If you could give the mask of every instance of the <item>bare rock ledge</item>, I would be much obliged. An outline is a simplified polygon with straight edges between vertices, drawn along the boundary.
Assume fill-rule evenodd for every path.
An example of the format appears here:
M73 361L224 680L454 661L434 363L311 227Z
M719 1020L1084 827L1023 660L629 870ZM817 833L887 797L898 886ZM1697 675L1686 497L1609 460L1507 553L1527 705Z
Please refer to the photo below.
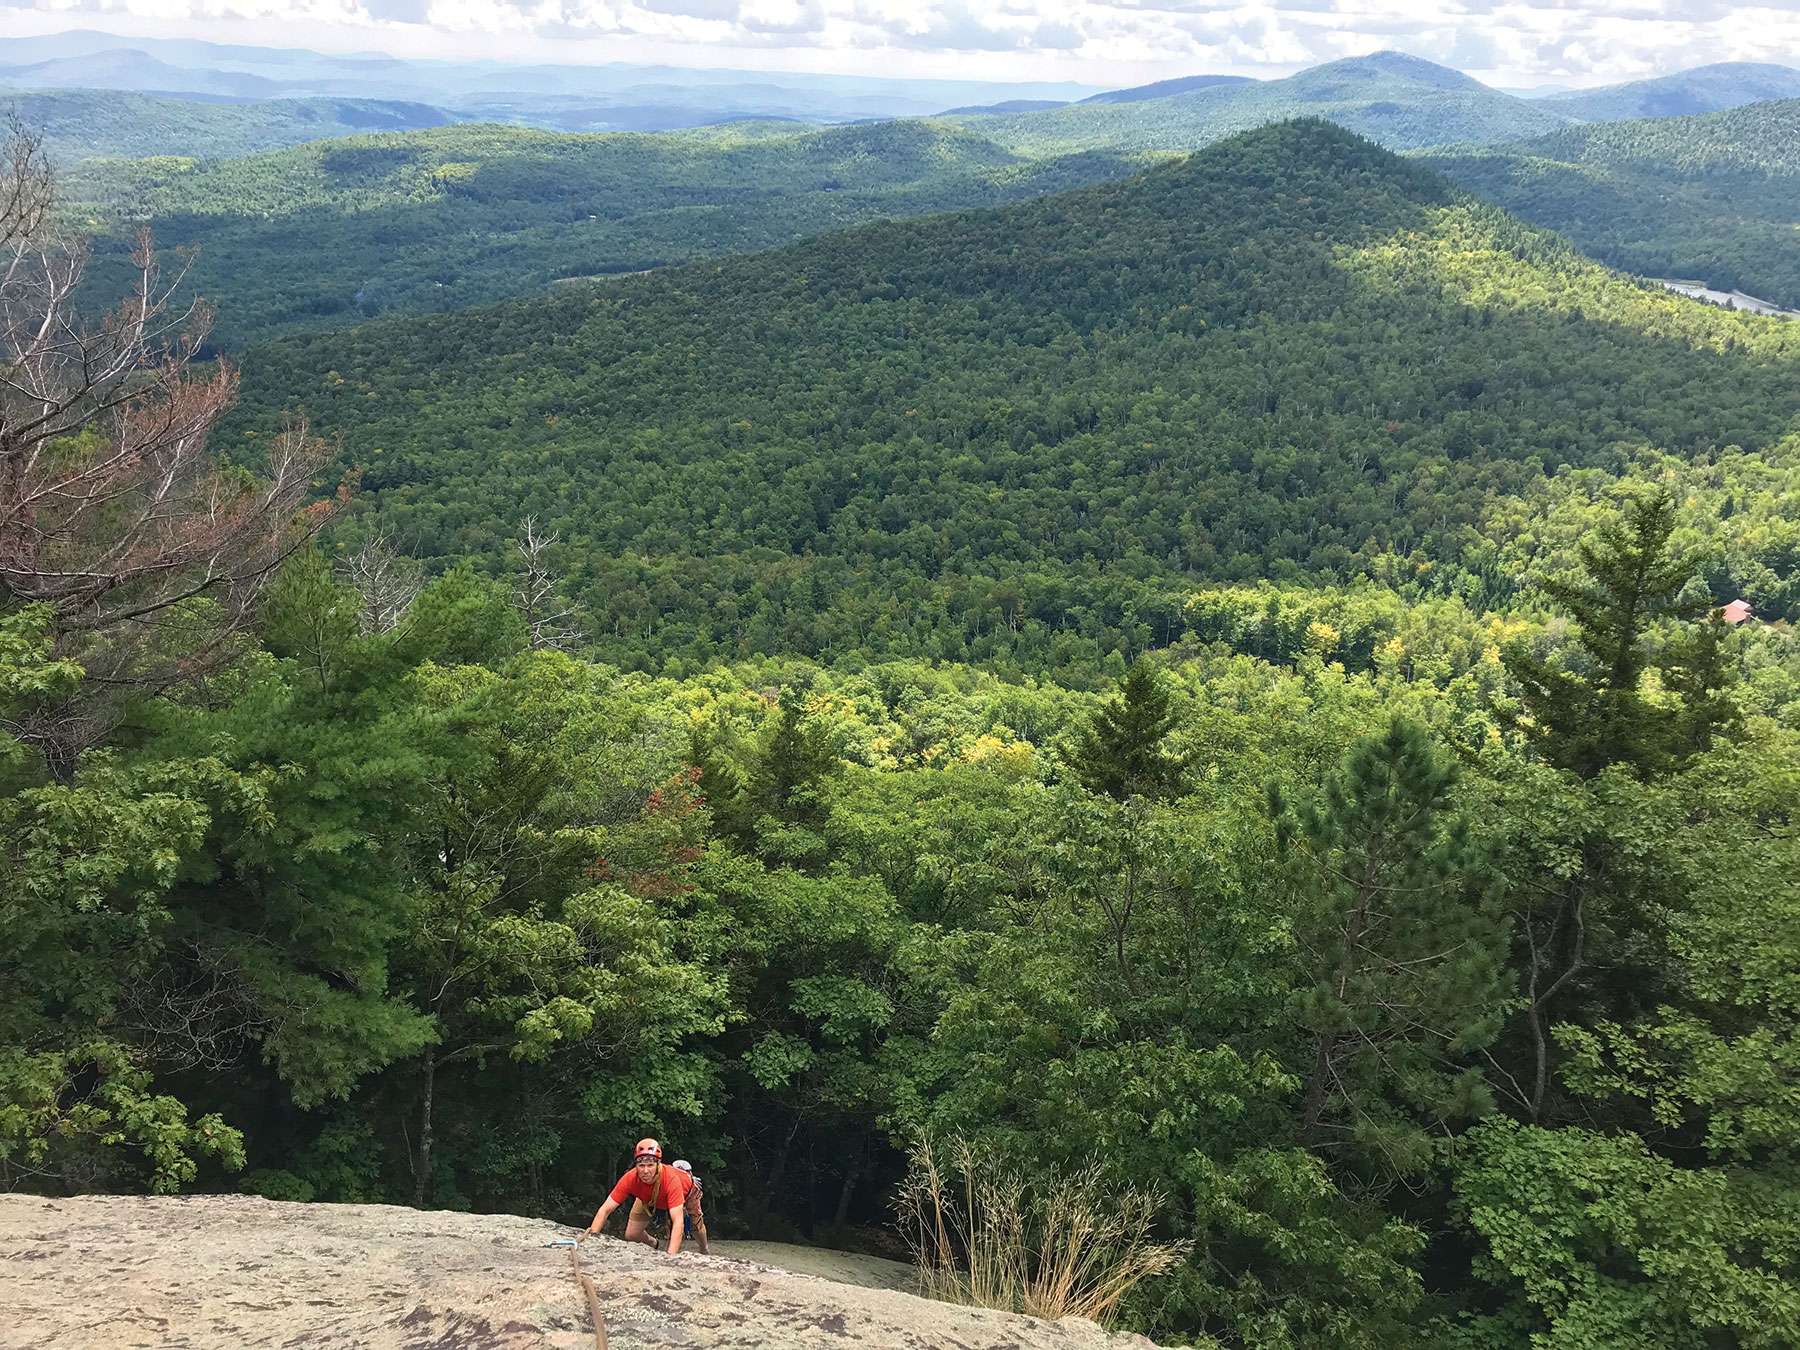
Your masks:
M243 1196L60 1198L0 1195L0 1348L152 1347L413 1350L592 1350L596 1340L567 1249L543 1245L575 1232L542 1220L372 1206L277 1203ZM1058 1322L942 1304L893 1290L858 1287L723 1256L664 1256L610 1239L582 1245L579 1260L598 1290L611 1350L657 1347L862 1347L965 1350L1144 1350L1152 1344L1138 1336L1114 1335L1078 1318Z

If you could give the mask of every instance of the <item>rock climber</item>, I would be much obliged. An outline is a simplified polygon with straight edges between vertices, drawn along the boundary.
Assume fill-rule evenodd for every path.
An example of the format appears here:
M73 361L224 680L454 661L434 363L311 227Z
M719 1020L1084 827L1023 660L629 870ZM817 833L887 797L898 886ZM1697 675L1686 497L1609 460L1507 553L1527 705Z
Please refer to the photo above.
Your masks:
M644 1138L635 1146L633 1167L622 1176L599 1208L587 1231L590 1236L599 1234L612 1213L629 1198L632 1202L624 1235L626 1241L640 1242L656 1250L658 1242L648 1231L652 1215L658 1211L667 1212L670 1223L669 1255L680 1252L684 1236L684 1220L694 1183L690 1172L663 1166L661 1145L655 1138Z
M685 1160L677 1160L670 1165L689 1176L692 1183L685 1204L685 1229L693 1234L702 1255L709 1254L709 1241L706 1222L702 1204L703 1186L700 1178L693 1172L692 1164Z

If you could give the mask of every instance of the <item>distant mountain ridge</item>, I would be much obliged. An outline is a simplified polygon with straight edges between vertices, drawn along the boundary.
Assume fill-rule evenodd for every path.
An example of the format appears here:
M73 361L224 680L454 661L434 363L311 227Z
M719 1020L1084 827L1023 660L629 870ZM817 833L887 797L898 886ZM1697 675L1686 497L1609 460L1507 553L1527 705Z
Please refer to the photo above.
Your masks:
M929 115L949 106L987 105L1017 99L1063 101L1103 91L1098 86L1069 82L1011 82L877 77L663 66L522 64L496 61L407 60L378 54L338 55L295 49L256 48L183 39L127 38L90 30L12 39L0 51L0 83L42 88L115 88L130 91L242 97L352 97L429 103L458 113L490 116L504 106L502 119L565 129L658 129L690 126L749 116L786 116L819 121ZM572 115L569 100L585 105Z
M1765 63L1722 63L1699 67L1656 78L1605 87L1543 96L1538 102L1581 121L1613 121L1657 117L1688 116L1729 109L1763 101L1800 97L1800 69Z
M446 125L457 120L453 114L427 104L343 98L282 99L247 101L226 98L206 99L105 90L0 90L0 104L16 109L25 124L42 135L53 163L64 171L93 158L141 159L155 156L218 159L256 154L317 140L379 132L416 130Z
M1204 84L1165 96L1085 102L1045 112L983 119L981 131L1021 154L1080 151L1186 153L1238 132L1299 116L1321 116L1394 150L1457 142L1484 143L1518 140L1568 125L1570 119L1541 105L1492 90L1463 73L1399 52L1381 52L1315 67L1282 80L1225 82L1206 76Z
M1134 102L1171 96L1200 89L1257 83L1249 77L1204 74L1159 81L1154 83L1097 94L1079 101L1088 104L1110 104Z

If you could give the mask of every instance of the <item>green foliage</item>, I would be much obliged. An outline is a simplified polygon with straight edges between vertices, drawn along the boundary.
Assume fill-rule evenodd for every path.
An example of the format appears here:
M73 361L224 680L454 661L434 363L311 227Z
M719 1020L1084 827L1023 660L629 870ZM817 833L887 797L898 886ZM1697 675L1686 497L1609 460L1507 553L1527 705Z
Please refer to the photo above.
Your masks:
M69 191L83 219L105 236L93 269L96 286L122 281L131 237L148 216L162 245L197 248L189 281L222 311L216 339L229 350L282 334L337 329L377 315L435 313L568 287L584 295L624 274L780 244L876 219L993 205L1124 176L1135 164L1108 154L1014 155L972 131L939 121L909 121L763 134L747 126L653 134L559 134L491 124L436 126L429 130L374 136L325 129L304 144L253 155L227 135L201 158L96 159L69 175Z
M1517 646L1506 655L1507 668L1521 689L1522 727L1548 761L1585 778L1621 762L1648 776L1711 744L1714 729L1738 719L1722 692L1732 675L1722 657L1724 626L1715 620L1662 658L1673 704L1654 704L1643 687L1651 659L1646 642L1653 627L1665 620L1692 620L1708 607L1704 591L1696 599L1686 597L1692 564L1668 549L1676 521L1673 499L1661 494L1634 502L1625 520L1608 522L1577 547L1583 578L1547 580L1543 588L1576 622L1575 644L1585 659L1585 669L1572 671Z
M1467 189L1532 223L1558 230L1592 256L1650 278L1698 279L1713 290L1740 290L1782 307L1800 309L1800 242L1792 227L1792 203L1800 189L1800 158L1795 151L1800 99L1791 95L1727 111L1688 117L1664 117L1571 128L1510 146L1431 154L1425 161Z
M355 98L308 98L214 101L113 90L10 90L4 97L25 124L43 134L47 151L60 168L91 160L142 159L146 169L173 174L194 171L207 161L247 155L314 140L436 126L450 119L446 112L423 104Z
M156 1016L157 970L176 922L176 887L200 851L215 812L232 811L254 828L268 823L268 775L237 775L213 757L172 764L130 764L106 755L90 756L72 782L50 781L33 754L10 737L0 741L0 764L11 781L0 801L0 1179L10 1186L39 1177L75 1180L140 1169L145 1185L166 1192L194 1179L201 1156L234 1168L243 1164L242 1136L213 1112L191 1121L183 1101L153 1090L148 1054L115 1028L136 1026L174 1041L207 1029L161 1023ZM0 615L0 717L8 718L34 700L62 695L80 679L79 668L51 658L47 615L39 608Z
M249 363L239 432L297 403L344 432L378 516L429 557L478 557L491 575L507 566L513 522L528 514L561 535L575 562L567 583L604 658L641 670L784 652L822 659L935 656L1100 682L1144 650L1180 639L1194 584L1270 579L1289 586L1360 579L1463 596L1478 610L1513 602L1525 567L1500 551L1542 524L1523 507L1566 470L1616 479L1653 446L1683 457L1765 452L1791 433L1800 328L1714 310L1622 282L1545 236L1455 196L1435 177L1320 122L1256 132L1130 182L987 212L870 227L768 254L641 277L536 303L273 345ZM1763 583L1783 595L1795 561L1775 548ZM1780 516L1765 484L1744 494L1765 522Z
M1577 1347L1680 1347L1714 1342L1769 1350L1791 1344L1800 1320L1800 1226L1794 1214L1792 1179L1679 1166L1656 1155L1633 1135L1610 1136L1572 1127L1554 1131L1494 1121L1477 1128L1468 1139L1469 1157L1458 1173L1458 1200L1471 1225L1490 1245L1478 1270L1497 1282L1515 1282L1542 1322L1531 1344Z
M962 1139L1033 1191L1089 1168L1098 1193L1159 1192L1148 1238L1185 1258L1118 1304L1121 1322L1174 1341L1292 1350L1427 1346L1786 1344L1794 1339L1800 653L1787 622L1800 598L1798 331L1626 284L1347 133L1312 121L1257 133L1134 181L999 211L889 226L521 305L274 346L251 361L251 415L299 400L348 434L371 497L322 549L356 548L373 530L418 542L436 577L391 626L375 625L320 551L291 560L230 664L134 700L109 743L54 771L28 739L0 736L0 1184L37 1189L232 1186L280 1198L469 1207L585 1219L629 1141L649 1132L705 1167L715 1222L815 1235L882 1220L915 1138ZM922 183L937 159L1009 174L989 143L941 128L762 137L771 164ZM536 650L511 597L516 528L527 515L555 534L595 643L584 655ZM447 153L421 166L407 140L335 144L308 160L357 191L476 194L492 165ZM0 730L74 687L37 611L0 610ZM1741 593L1762 617L1731 632L1689 619ZM754 139L726 128L696 139L721 151Z
M1141 659L1128 672L1117 697L1102 705L1088 725L1079 730L1069 752L1070 765L1084 789L1123 801L1133 797L1179 797L1188 765L1184 758L1170 752L1163 743L1180 720L1171 696L1153 668Z
M1298 1016L1314 1041L1299 1129L1309 1143L1380 1182L1425 1170L1444 1126L1491 1112L1492 1097L1471 1065L1498 1035L1513 985L1504 967L1506 932L1494 894L1496 878L1450 802L1457 774L1418 727L1396 717L1384 733L1357 742L1318 800L1304 799L1291 809L1273 788L1271 807L1302 859L1302 906L1296 932L1310 959L1313 987L1301 998Z

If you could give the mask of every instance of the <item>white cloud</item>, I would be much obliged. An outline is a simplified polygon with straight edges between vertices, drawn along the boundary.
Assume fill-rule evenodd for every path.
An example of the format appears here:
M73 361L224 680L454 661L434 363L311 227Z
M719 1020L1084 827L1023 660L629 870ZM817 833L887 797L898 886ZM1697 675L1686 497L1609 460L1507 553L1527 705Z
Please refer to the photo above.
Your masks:
M1110 85L1202 72L1280 75L1313 63L1391 47L1457 66L1497 83L1591 83L1632 78L1722 60L1800 61L1800 0L1745 5L1723 0L1447 0L1428 6L1401 0L0 0L0 34L98 25L127 32L269 42L332 49L384 49L398 55L491 56L541 60L635 60L988 79L1056 79Z

